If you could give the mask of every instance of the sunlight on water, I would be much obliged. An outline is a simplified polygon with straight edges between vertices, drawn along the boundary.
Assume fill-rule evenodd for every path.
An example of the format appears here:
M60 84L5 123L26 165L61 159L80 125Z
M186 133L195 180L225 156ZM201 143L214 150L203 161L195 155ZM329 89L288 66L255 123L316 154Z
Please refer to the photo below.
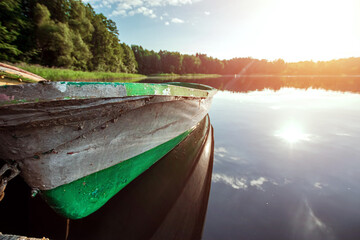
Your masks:
M295 124L289 124L275 134L275 136L280 138L290 143L295 143L301 141L309 141L310 139L310 134L308 134L304 133L302 128L299 126Z
M268 89L258 90L246 92L241 92L223 91L216 93L216 98L218 98L235 101L242 102L249 101L265 103L281 100L291 100L298 101L299 99L304 100L310 99L313 100L323 100L327 99L331 100L335 98L342 101L340 104L342 104L345 102L353 101L354 98L358 99L358 94L348 92L332 91L321 89L317 89L309 88L305 90L288 87L283 87L278 90ZM320 106L323 107L323 105Z
M351 85L346 85L348 79L344 78L335 82L331 90L313 88L309 85L304 88L297 88L296 82L290 79L283 85L279 82L273 86L269 80L250 78L236 84L230 81L216 84L228 86L227 91L220 91L215 95L210 114L215 136L214 165L211 190L203 239L310 239L314 240L329 239L360 239L360 230L348 226L360 226L360 212L359 208L360 190L360 151L358 147L360 140L360 79L352 81ZM338 90L335 86L352 89L359 89L352 92ZM308 81L320 85L321 81L327 83L325 79Z

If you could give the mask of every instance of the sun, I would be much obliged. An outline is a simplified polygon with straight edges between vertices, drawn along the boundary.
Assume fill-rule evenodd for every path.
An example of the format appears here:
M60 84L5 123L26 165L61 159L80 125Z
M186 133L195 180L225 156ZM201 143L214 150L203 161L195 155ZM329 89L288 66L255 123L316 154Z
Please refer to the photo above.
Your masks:
M337 58L354 56L359 50L358 45L360 21L357 12L360 6L360 0L295 0L291 1L287 0L277 0L267 7L268 11L264 12L263 17L258 19L257 30L258 28L259 42L263 44L264 48L259 47L263 54L267 53L271 57L275 58L277 56L282 58L286 61L312 60L316 61L321 60L328 60Z

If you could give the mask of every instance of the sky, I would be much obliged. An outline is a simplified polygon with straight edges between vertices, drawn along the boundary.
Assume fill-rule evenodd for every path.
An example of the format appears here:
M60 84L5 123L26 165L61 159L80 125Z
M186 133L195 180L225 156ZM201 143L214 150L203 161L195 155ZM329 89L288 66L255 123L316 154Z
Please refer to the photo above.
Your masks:
M288 62L311 60L318 61L351 57L360 57L360 0L84 0L83 2L91 4L97 13L102 13L108 18L116 22L119 32L120 40L130 45L140 45L147 49L157 51L161 50L176 51L185 54L205 53L210 56L222 59L230 59L236 57L251 57L261 59L275 60L281 58Z

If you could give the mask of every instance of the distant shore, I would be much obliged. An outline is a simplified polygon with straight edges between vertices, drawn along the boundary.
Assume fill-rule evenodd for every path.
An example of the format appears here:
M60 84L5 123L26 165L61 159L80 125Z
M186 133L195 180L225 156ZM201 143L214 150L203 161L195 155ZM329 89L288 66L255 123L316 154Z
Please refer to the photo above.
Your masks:
M50 81L116 81L135 82L147 78L173 79L181 78L186 79L213 78L217 78L223 76L218 74L184 74L164 73L147 75L127 73L99 72L92 72L78 71L69 69L55 68L51 68L38 65L34 65L22 63L17 64L11 64L17 67L40 76ZM22 77L15 74L11 74L0 71L1 81L10 84L15 84L21 82L26 82L30 83L35 81Z
M165 73L161 73L159 74L155 74L147 75L148 78L157 78L172 79L177 78L190 79L209 78L215 78L222 77L222 75L216 74L183 74Z
M133 82L137 82L144 79L158 79L166 81L166 80L183 79L202 79L209 78L232 77L236 78L259 77L261 78L266 77L276 77L293 78L302 77L307 78L330 77L360 77L360 75L348 75L344 74L334 75L313 75L271 74L237 74L231 75L209 74L186 74L164 73L145 75L140 74L105 72L91 72L79 71L68 69L43 67L43 66L20 63L18 64L12 64L12 65L40 76L50 81L110 81ZM26 83L36 82L31 79L0 71L0 79L1 85L6 84L18 84L21 82L28 82Z

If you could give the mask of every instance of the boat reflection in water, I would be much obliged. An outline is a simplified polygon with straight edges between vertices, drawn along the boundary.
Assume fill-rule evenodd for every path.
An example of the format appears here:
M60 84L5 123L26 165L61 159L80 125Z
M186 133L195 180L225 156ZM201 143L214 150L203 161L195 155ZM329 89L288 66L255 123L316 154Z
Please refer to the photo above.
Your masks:
M213 161L214 143L213 130L207 115L184 140L170 152L116 195L105 205L96 212L85 218L78 220L70 220L68 239L196 239L200 239L202 234L210 190ZM55 214L40 198L33 199L27 198L26 203L20 204L24 214L28 213L26 222L22 219L19 223L9 210L14 207L4 207L5 203L0 208L2 212L2 220L0 220L1 232L6 233L13 233L37 237L45 236L54 239L64 239L67 220ZM6 204L19 204L20 197L9 191L6 198ZM18 229L14 232L7 232L12 229ZM8 221L3 220L9 216Z

